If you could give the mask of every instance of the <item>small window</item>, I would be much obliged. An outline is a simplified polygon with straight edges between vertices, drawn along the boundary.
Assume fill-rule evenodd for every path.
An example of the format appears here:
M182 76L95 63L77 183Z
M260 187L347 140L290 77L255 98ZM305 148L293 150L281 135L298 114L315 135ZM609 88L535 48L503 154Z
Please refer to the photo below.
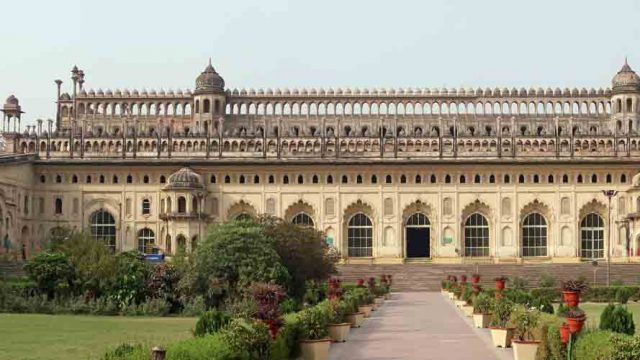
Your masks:
M269 175L268 179L268 183L270 184L274 184L275 183L275 179L273 175Z
M284 175L283 178L282 183L284 184L288 184L289 182L289 180L288 175Z
M356 180L357 184L362 184L363 180L361 175L357 175L357 176Z
M161 175L159 179L159 182L162 184L166 183L166 177L163 175Z
M144 184L148 184L149 182L149 177L148 175L144 175L143 178L143 182Z
M403 184L405 184L407 181L407 179L405 175L403 175L405 174L401 175L400 179L400 183Z
M343 175L341 179L341 183L346 184L348 183L348 177L345 175Z
M58 215L62 214L63 210L63 203L61 198L56 198L55 201L55 208L54 210L56 215Z
M240 175L239 178L239 183L241 184L245 184L245 177L244 175Z
M611 174L607 174L606 177L606 183L612 183L612 178Z
M592 174L591 181L591 183L598 183L598 178L596 174Z
M86 178L86 183L88 184L92 183L92 178L89 174Z
M583 178L581 174L579 174L577 178L577 183L583 183Z
M186 213L186 199L184 196L180 196L178 199L178 213L182 214Z
M524 175L520 174L518 178L518 182L520 183L524 183L525 182L525 178Z
M564 174L562 178L562 182L566 184L567 183L569 182L569 179L567 174Z
M422 182L421 176L420 175L416 175L415 178L415 183L417 184L421 184Z
M435 184L437 181L436 175L432 174L430 178L430 182L433 184Z
M539 176L538 174L534 174L533 179L533 183L538 184L539 182Z
M129 184L133 183L133 179L132 175L128 175L126 179L126 182Z
M445 177L445 183L447 184L451 183L451 177L448 173Z
M117 184L119 180L118 177L119 176L114 175L112 179L112 182L113 184Z
M491 174L493 175L490 175L489 179L489 183L494 184L496 181L495 175Z
M476 174L474 178L474 183L478 184L481 183L481 178L479 174Z
M554 182L554 176L550 174L549 176L548 174L548 178L547 182L551 184L555 183Z
M621 183L625 183L627 182L627 178L625 174L622 174L620 177L620 181Z
M390 175L386 175L386 177L385 181L387 184L391 184L393 182L392 180L392 176Z
M218 181L217 180L215 175L211 175L210 178L210 183L214 184Z
M319 183L319 179L317 175L313 175L312 179L312 183L314 184L318 184Z
M371 178L371 183L373 184L377 184L377 177L376 175L372 175Z
M226 175L224 181L227 184L231 183L231 179L229 175Z
M56 175L55 181L57 182L55 183L62 183L62 177L60 175Z
M46 177L43 175L41 175L40 178L40 182L42 183L46 183Z
M333 184L333 177L332 175L328 175L327 178L327 184Z
M145 215L149 215L150 213L151 208L151 204L149 199L143 199L142 204L142 214Z
M259 175L255 175L253 181L254 184L260 184L260 179Z
M463 184L466 183L466 177L464 175L460 175L459 179L459 183Z
M510 175L506 174L505 174L503 178L503 183L508 184L510 183Z
M72 183L76 183L78 182L78 178L77 175L73 175L72 178Z
M297 183L300 184L304 184L304 177L302 175L298 175L297 179Z
M103 184L105 183L105 179L104 175L100 175L99 178L99 183Z

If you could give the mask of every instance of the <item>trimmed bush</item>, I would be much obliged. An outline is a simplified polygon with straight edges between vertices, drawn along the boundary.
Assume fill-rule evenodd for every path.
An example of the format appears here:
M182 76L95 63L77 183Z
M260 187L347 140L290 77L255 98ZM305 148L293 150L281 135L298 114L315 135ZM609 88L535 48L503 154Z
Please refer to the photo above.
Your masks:
M545 299L551 302L555 302L561 300L561 292L559 288L555 287L542 287L530 289L529 293L533 298L538 299Z
M228 324L231 320L230 316L227 314L217 310L209 310L202 314L198 320L195 327L194 336L204 336L208 334L212 334L218 331Z
M616 302L617 302L621 304L626 304L636 291L635 289L628 287L621 287L616 290L615 298Z
M262 360L268 359L271 347L271 337L267 325L260 321L255 320L233 319L220 333L222 338L236 354L241 354L246 351L249 355L251 359Z
M167 359L176 360L247 360L252 359L246 351L237 351L232 348L231 344L227 343L220 333L194 338L177 342L170 345L167 350Z
M635 334L635 326L632 313L627 310L625 306L609 304L602 312L600 322L600 330L609 330L613 332L631 335Z
M611 340L613 333L608 331L592 331L590 332L583 332L578 337L575 346L575 358L582 360L613 360L613 348Z

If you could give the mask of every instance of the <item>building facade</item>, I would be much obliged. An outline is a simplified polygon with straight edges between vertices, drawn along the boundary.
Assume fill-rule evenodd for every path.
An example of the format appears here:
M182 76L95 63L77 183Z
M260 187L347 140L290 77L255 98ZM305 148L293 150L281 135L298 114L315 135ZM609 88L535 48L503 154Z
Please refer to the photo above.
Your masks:
M230 90L210 63L196 79L194 91L86 90L83 70L72 69L71 94L62 92L63 82L57 79L56 117L21 129L22 109L17 98L10 95L3 109L4 150L0 160L0 230L4 250L26 258L39 249L52 232L62 226L86 230L116 250L161 251L170 255L181 247L192 251L210 224L267 213L326 232L327 241L340 251L346 263L395 263L408 261L512 263L525 262L573 262L611 258L615 261L640 261L640 96L640 77L625 63L608 89L320 89Z

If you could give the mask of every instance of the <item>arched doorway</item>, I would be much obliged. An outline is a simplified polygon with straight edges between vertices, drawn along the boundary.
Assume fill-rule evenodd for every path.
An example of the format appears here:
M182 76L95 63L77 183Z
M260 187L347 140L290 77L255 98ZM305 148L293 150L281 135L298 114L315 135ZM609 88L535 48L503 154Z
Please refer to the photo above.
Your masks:
M605 226L604 221L601 216L595 213L589 213L581 220L580 227L580 240L581 258L589 260L595 260L604 258L604 236Z
M405 225L406 255L407 258L426 258L430 257L430 223L428 218L422 213L415 213L408 218Z
M373 226L369 217L362 213L357 213L351 217L348 223L347 228L348 257L372 257L373 233Z
M522 256L526 257L547 256L547 221L540 213L531 213L525 217L522 224Z
M485 257L489 256L489 227L487 219L481 213L472 213L466 220L464 226L464 256L471 257Z

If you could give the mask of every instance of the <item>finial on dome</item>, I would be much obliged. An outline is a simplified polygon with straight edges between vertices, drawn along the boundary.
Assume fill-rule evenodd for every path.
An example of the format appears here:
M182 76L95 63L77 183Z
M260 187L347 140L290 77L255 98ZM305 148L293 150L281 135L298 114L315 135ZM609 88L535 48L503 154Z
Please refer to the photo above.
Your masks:
M211 56L210 58L209 56L208 65L211 66L212 66ZM625 64L626 62L626 56L625 58Z

